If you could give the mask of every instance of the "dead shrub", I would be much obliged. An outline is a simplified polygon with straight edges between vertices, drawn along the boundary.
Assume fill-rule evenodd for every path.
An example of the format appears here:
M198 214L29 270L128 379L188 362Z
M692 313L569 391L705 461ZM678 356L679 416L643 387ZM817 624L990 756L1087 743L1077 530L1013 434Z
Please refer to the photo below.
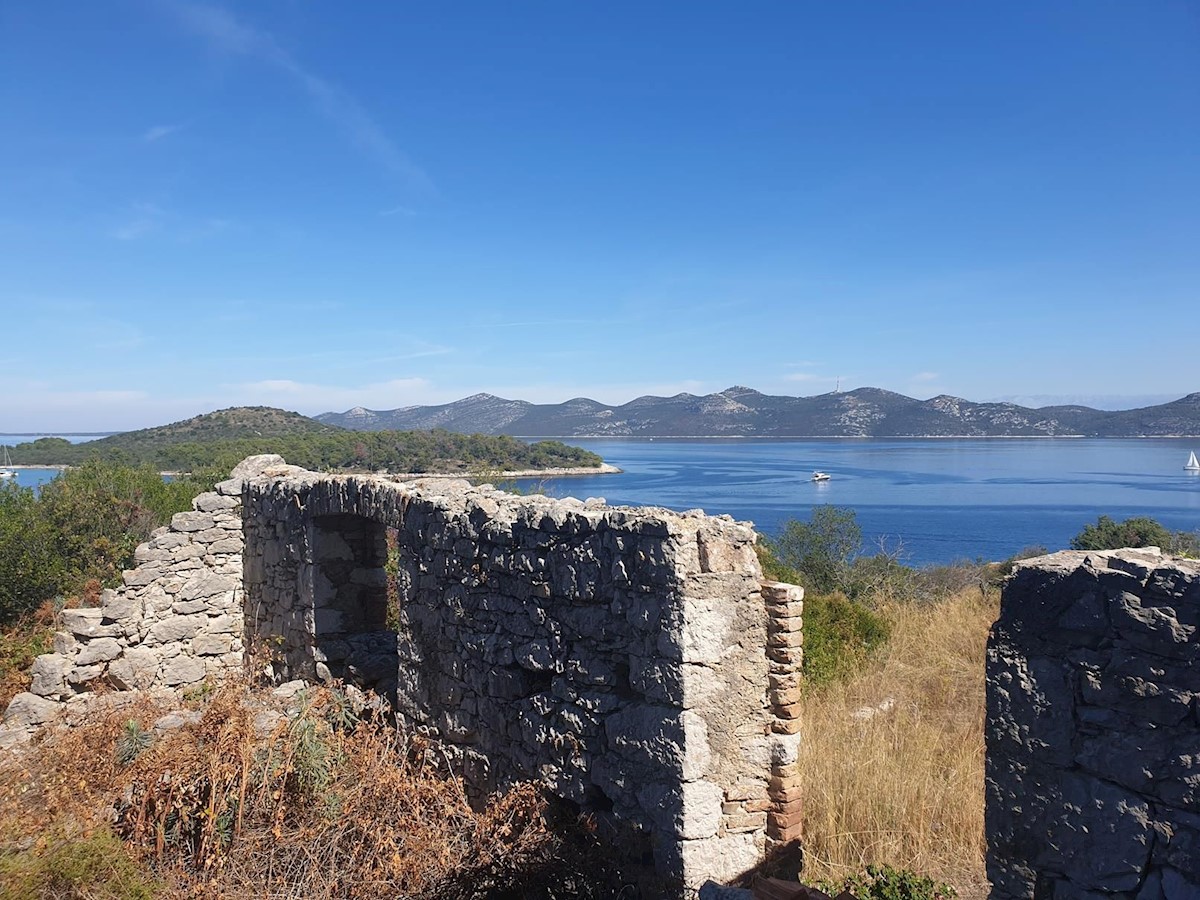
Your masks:
M587 821L552 807L534 784L517 785L473 810L460 781L449 772L443 753L376 718L356 719L340 693L319 688L308 693L298 712L265 731L261 702L243 686L226 686L207 701L199 722L147 739L165 709L149 702L95 715L88 723L48 741L18 762L0 762L0 845L17 846L65 821L85 830L111 824L131 859L137 859L171 897L271 896L277 898L426 898L616 896L625 883Z

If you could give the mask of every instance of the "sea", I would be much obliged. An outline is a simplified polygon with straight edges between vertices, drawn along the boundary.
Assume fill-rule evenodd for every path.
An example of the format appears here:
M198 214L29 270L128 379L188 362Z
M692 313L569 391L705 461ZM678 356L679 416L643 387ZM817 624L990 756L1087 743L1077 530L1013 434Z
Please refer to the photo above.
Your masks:
M1183 470L1190 449L1200 450L1200 439L869 439L787 440L725 439L597 439L569 441L595 452L623 470L622 474L549 479L540 488L552 496L603 497L611 504L656 505L676 510L699 509L753 522L762 533L777 534L787 519L808 519L814 506L826 504L853 509L863 533L865 553L885 549L912 565L942 564L962 560L1002 560L1033 546L1062 550L1085 525L1104 515L1117 519L1148 515L1173 530L1200 530L1200 474ZM830 474L829 481L812 482L816 469Z
M40 433L38 434L0 434L0 446L12 447L20 443L31 442L43 437L56 437L65 439L73 443L80 443L109 436L105 433L81 434L55 433ZM15 481L19 486L35 488L57 476L60 470L56 468L21 468L16 470L17 474Z
M660 506L679 511L697 508L751 522L763 533L776 535L788 519L807 519L815 505L827 504L853 509L864 536L864 552L886 549L913 566L965 560L1002 560L1033 546L1062 550L1085 525L1105 514L1115 519L1147 515L1173 530L1200 530L1200 474L1183 470L1189 451L1200 450L1200 439L836 439L814 440L728 439L569 439L624 470L620 474L539 479L523 484L558 497L604 497L609 504ZM57 475L57 469L18 469L17 483L34 488ZM34 439L24 435L0 435L0 445ZM97 435L61 435L72 442L96 439ZM830 474L829 481L812 482L815 469Z

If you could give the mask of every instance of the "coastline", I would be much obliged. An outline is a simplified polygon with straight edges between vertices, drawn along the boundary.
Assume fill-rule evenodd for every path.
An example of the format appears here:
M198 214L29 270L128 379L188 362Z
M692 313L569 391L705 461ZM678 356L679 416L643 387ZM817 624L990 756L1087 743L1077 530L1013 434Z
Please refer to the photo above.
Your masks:
M541 469L512 470L477 472L435 473L431 472L419 473L395 473L385 472L375 473L397 479L412 480L427 478L445 478L462 479L485 478L489 479L524 478L550 478L607 474L620 474L624 470L607 463L603 463L598 467L564 467Z

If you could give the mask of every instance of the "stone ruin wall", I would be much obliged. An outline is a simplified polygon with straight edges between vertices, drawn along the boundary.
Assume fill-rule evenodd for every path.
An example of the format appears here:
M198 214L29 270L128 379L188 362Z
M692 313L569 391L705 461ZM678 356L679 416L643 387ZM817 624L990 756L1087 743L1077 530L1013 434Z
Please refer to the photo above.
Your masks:
M987 665L986 794L987 865L993 900L1069 898L1120 900L1193 900L1200 897L1200 562L1167 558L1150 549L1099 552L1067 551L1020 564L1004 589L1000 616L989 641Z
M27 740L33 729L85 704L95 688L181 691L244 669L248 659L276 681L340 679L388 695L405 724L442 742L477 794L522 779L538 779L557 795L650 839L658 872L692 887L709 878L729 878L759 863L765 851L799 837L800 809L794 765L798 748L802 591L790 585L762 581L750 527L727 518L514 495L442 479L402 484L386 478L317 476L267 456L250 459L137 549L137 565L96 608L65 610L53 652L35 660L31 689L12 700L0 729L0 747ZM395 545L393 570L388 563L388 530ZM400 602L389 607L389 581Z
M795 780L802 593L794 586L763 582L750 527L721 516L605 506L603 502L521 497L464 482L428 479L404 484L377 477L321 476L288 467L247 482L244 493L246 614L248 639L270 648L275 680L342 678L389 695L406 724L443 742L477 794L517 780L538 779L558 796L651 837L658 872L690 884L735 876L760 862L769 842L798 836L799 812ZM388 621L387 530L395 543L397 607Z
M243 668L242 562L243 532L241 510L242 476L253 470L253 465L237 468L232 479L193 499L193 511L176 514L168 526L158 529L135 552L135 569L124 572L122 586L102 592L100 606L62 610L62 630L55 635L53 652L39 656L33 663L30 690L17 695L6 710L0 744L20 741L28 737L27 729L50 721L89 699L97 685L118 690L186 690Z

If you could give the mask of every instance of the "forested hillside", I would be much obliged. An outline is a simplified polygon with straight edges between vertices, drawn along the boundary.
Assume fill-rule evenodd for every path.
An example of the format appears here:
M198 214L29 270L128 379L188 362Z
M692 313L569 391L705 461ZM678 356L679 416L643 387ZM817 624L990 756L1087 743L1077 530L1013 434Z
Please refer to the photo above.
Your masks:
M454 473L480 469L515 470L566 467L599 467L603 461L593 453L555 441L543 441L531 444L512 437L452 433L444 430L354 432L315 421L295 413L265 407L243 407L215 412L165 426L124 433L77 445L60 438L45 438L11 448L12 461L19 465L78 465L93 459L132 465L151 465L165 471L229 470L247 455L276 452L293 464L320 471L333 470Z

